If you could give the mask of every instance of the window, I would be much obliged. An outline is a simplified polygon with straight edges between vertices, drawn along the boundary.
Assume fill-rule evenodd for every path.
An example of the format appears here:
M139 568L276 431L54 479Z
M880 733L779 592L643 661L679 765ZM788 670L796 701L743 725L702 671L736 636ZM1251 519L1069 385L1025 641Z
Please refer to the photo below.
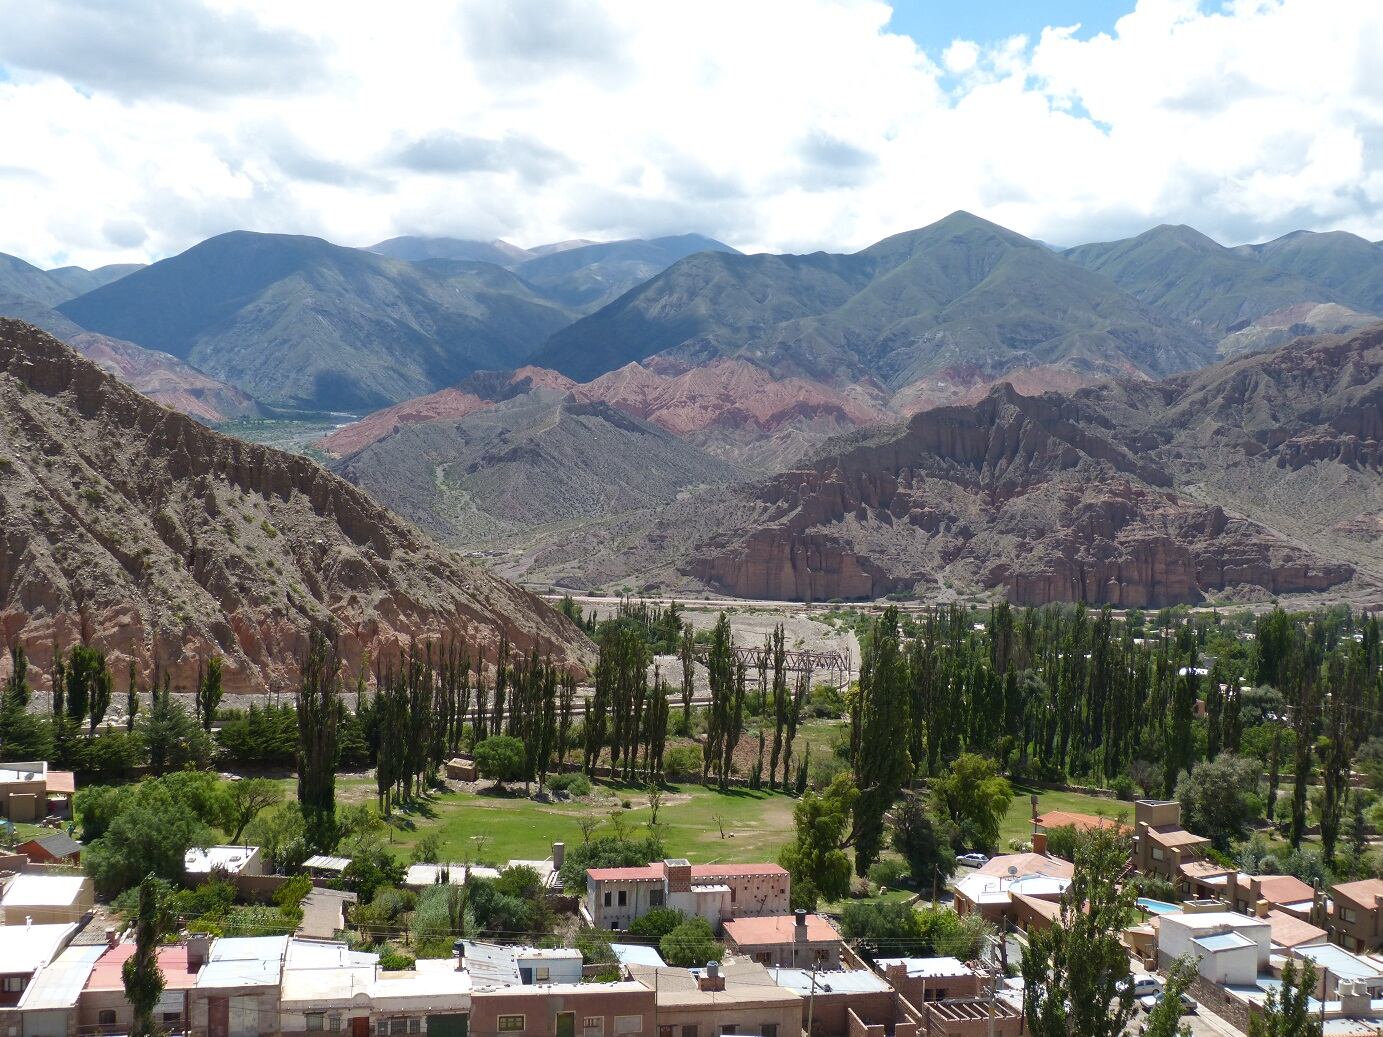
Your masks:
M550 971L549 967L537 966L534 970L534 976L535 982L544 983L550 981Z
M618 893L618 906L623 907L627 905L627 891L621 889Z
M327 1016L327 1029L331 1032L339 1032L342 1028L342 1017L338 1014L332 1014Z
M500 1015L498 1018L498 1032L505 1033L522 1032L526 1027L524 1015Z
M1341 914L1342 920L1348 923L1352 923L1356 921L1357 916L1354 910L1347 908L1341 908Z
M658 1037L676 1037L675 1030L677 1029L672 1025L659 1025Z
M683 1025L681 1029L681 1037L698 1037L698 1026L694 1025Z
M664 890L660 887L655 887L650 890L649 897L649 902L651 907L661 907L664 903Z
M643 1029L643 1015L615 1015L613 1025L613 1031L615 1035L640 1034Z
M583 1033L583 1037L602 1037L603 1031L603 1016L588 1016L583 1018L582 1027Z
M14 993L23 992L25 985L24 978L19 976L9 976L4 978L3 985L3 990L7 993Z
M737 1025L730 1024L721 1026L721 1031L722 1037L726 1035L733 1035L737 1033Z
M612 892L607 890L603 895L603 904L606 908L612 906Z
M775 1023L762 1023L759 1029L761 1037L778 1037L778 1025Z
M322 1031L324 1028L325 1018L323 1013L309 1013L305 1015L305 1029L310 1032Z
M98 1025L105 1026L115 1026L117 1019L115 1010L106 1009L108 1010L101 1010L98 1014Z
M162 1022L165 1028L175 1028L181 1023L181 1012L164 1012L162 1015Z

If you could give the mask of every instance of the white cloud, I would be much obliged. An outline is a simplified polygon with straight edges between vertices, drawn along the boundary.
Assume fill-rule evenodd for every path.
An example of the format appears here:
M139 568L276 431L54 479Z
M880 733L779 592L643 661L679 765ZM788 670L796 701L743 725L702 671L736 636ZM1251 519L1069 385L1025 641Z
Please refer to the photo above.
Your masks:
M0 249L46 264L157 258L234 227L314 234L359 245L400 233L501 236L520 243L700 230L747 249L856 248L963 207L1056 244L1123 235L1162 221L1189 223L1224 241L1259 239L1299 227L1339 227L1380 239L1383 235L1383 7L1372 0L1239 0L1214 13L1192 0L1143 0L1106 35L1044 25L989 47L954 40L935 63L908 38L888 33L889 7L870 0L515 0L416 0L381 13L365 0L50 0L0 0Z

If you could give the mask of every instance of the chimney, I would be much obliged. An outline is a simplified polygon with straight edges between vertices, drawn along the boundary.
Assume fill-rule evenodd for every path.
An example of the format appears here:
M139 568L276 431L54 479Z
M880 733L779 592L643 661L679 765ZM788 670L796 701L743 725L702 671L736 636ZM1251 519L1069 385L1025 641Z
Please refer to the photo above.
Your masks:
M807 916L806 910L798 908L794 912L794 937L796 942L803 943L807 942L808 937Z
M663 860L663 870L667 893L690 892L691 886L691 866L689 860L676 858Z
M1036 820L1039 815L1038 806L1039 796L1033 793L1030 797L1030 803L1031 819Z
M1341 980L1337 985L1337 995L1341 1005L1342 1015L1347 1018L1367 1018L1372 1016L1371 994L1366 983L1360 980Z
M1035 832L1032 838L1032 852L1041 855L1047 855L1048 849L1047 834L1044 832Z
M565 844L562 842L554 842L551 848L553 865L554 871L560 871L563 865L565 856Z
M707 961L703 975L698 978L698 989L704 992L720 992L725 990L725 978L720 975L719 964L714 961Z
M1271 906L1266 899L1258 899L1254 904L1254 913L1259 918L1266 918Z
M210 939L206 934L195 934L188 937L187 944L188 971L197 971L208 960Z
M114 948L118 942L118 934L116 929L112 927L107 927L105 931L106 944L110 948Z

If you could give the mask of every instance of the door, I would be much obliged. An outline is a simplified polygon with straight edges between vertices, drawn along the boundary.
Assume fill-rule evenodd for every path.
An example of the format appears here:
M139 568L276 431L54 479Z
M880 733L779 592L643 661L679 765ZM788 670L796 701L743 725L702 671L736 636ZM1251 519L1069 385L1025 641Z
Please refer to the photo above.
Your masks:
M350 1019L350 1037L370 1037L370 1021L368 1017L363 1016Z
M556 1037L575 1037L575 1012L558 1012L556 1018Z
M228 1037L229 1027L229 997L210 997L208 1001L208 1037Z

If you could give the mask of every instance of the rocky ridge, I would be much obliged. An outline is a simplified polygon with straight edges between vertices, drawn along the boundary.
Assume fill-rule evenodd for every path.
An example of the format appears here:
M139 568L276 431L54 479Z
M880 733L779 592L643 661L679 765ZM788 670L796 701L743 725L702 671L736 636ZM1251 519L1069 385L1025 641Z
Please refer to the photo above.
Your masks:
M313 625L331 624L352 674L365 658L388 658L414 639L461 637L492 650L503 630L521 651L535 644L574 667L590 664L592 645L578 630L545 603L452 554L311 461L219 435L186 417L152 403L37 328L0 319L0 631L7 642L20 641L46 673L54 649L85 639L111 653L117 674L132 659L147 680L155 658L184 685L208 652L225 656L227 691L292 690L298 656Z

